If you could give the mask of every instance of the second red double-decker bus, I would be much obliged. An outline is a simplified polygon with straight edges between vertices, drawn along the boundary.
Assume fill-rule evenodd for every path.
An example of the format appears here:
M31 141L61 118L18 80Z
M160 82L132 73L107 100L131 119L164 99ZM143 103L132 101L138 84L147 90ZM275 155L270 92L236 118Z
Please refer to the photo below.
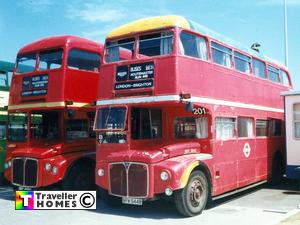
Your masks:
M92 128L96 108L91 104L96 98L96 92L100 66L100 62L103 46L92 41L74 36L57 36L42 39L27 45L18 52L15 68L12 79L12 84L10 92L8 110L8 143L5 176L14 186L21 188L38 188L60 183L63 189L90 189L94 183L95 151L95 137Z
M283 100L280 93L291 88L291 80L286 68L259 53L251 49L240 47L235 43L196 23L179 16L162 16L135 21L114 30L107 37L105 47L105 60L101 68L95 125L97 133L96 181L105 200L122 199L122 203L142 205L143 201L162 196L173 197L178 211L186 216L193 216L201 213L211 198L272 178L278 180L283 171L284 148L283 124ZM129 54L124 56L120 54L121 49Z

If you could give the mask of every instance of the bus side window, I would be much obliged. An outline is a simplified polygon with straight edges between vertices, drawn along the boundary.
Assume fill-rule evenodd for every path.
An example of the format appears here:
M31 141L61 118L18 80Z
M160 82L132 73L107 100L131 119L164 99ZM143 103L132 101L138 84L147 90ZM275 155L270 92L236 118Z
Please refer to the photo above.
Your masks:
M274 82L278 82L280 81L279 78L279 69L276 68L272 66L268 65L267 69L268 71L268 76L269 80L270 80Z
M185 32L181 32L180 37L180 50L182 55L185 55L197 58L199 58L206 61L208 60L208 55L207 44L206 40L202 37L197 36L193 34L190 34Z
M216 139L223 140L234 138L235 136L236 119L235 118L221 117L216 117L215 120L215 129Z
M290 86L287 73L285 71L281 70L280 73L281 83L286 86Z
M247 56L238 52L234 52L234 56L235 66L236 70L246 73L250 73L251 71L251 62L250 57Z
M282 135L281 120L277 119L271 119L270 122L270 130L271 136L280 136Z
M256 136L259 137L267 137L268 135L268 121L266 120L256 120Z
M88 131L88 121L85 119L68 119L66 123L66 135L67 139L85 138L86 138L89 136Z
M253 58L252 60L253 70L254 75L258 76L258 77L266 79L264 78L266 78L265 67L265 63L259 60Z
M215 42L211 42L212 59L214 63L227 67L231 68L232 66L232 51L231 49L219 44Z
M208 124L207 117L176 117L174 121L174 134L175 138L196 138L198 139L203 138L207 138L208 136Z
M239 117L238 120L238 137L251 137L255 136L253 134L253 120L254 119L250 118Z

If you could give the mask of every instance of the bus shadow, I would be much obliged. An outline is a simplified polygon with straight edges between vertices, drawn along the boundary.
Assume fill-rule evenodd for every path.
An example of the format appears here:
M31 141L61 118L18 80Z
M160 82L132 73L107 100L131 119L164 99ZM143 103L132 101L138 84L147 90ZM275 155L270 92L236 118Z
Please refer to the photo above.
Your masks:
M0 199L12 201L15 201L15 193L11 187L9 186L1 186L0 189Z
M173 202L161 199L156 201L150 202L144 202L143 206L125 205L121 205L120 203L120 206L114 207L109 206L102 202L100 198L98 198L97 205L97 209L89 212L104 214L120 216L123 216L135 218L159 219L177 219L184 218L177 211Z
M155 201L149 202L144 202L144 206L121 205L118 207L111 207L102 202L100 198L98 198L97 205L97 210L91 212L114 215L131 217L134 218L162 219L168 219L177 218L175 219L185 218L178 213L174 203L171 199L163 199ZM235 194L212 201L212 204L207 207L206 210L216 208L245 196L249 195L266 187L268 185L262 184L264 185L257 186Z

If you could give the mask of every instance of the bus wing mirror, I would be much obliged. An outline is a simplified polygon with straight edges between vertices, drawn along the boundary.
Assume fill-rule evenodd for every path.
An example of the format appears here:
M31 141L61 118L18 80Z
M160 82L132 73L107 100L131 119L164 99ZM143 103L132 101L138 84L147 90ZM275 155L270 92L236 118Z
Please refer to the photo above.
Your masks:
M185 105L185 110L188 112L193 112L193 107L194 109L193 102L187 102L186 107Z

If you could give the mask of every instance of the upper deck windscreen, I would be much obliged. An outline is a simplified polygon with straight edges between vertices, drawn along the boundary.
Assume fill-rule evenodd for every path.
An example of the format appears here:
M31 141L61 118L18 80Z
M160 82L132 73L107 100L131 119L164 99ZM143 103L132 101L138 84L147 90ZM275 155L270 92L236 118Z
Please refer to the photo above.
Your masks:
M37 67L40 71L54 69L60 68L62 65L63 54L63 50L61 49L55 49L57 50L45 51L38 53L40 54L36 53L22 54L17 56L17 62L16 73L20 74L25 73L32 72L35 70L37 62L37 57L39 57L39 59Z
M132 59L134 51L134 46L138 46L137 52L138 54L138 58L144 58L156 56L168 55L173 52L174 39L174 35L172 31L164 31L148 34L143 34L138 36L137 45L135 45L135 38L129 38L117 40L113 40L106 43L106 62L114 62L119 61L128 60Z

